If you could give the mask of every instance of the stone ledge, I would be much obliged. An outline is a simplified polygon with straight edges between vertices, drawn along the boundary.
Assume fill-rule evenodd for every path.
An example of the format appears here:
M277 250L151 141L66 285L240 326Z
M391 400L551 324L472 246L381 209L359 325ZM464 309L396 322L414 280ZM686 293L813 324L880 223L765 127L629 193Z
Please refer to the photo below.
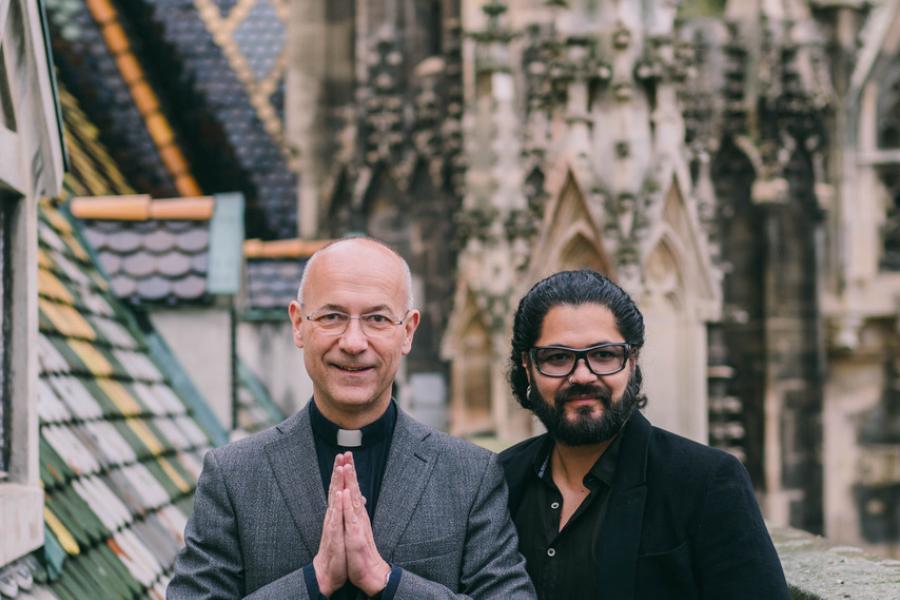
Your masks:
M793 598L797 600L884 600L890 598L900 598L900 561L880 558L868 555L858 548L834 545L826 539L799 530L786 528L770 528L770 532L781 560Z
M0 567L41 546L44 542L43 515L43 490L37 486L28 486L15 483L0 483L0 554Z

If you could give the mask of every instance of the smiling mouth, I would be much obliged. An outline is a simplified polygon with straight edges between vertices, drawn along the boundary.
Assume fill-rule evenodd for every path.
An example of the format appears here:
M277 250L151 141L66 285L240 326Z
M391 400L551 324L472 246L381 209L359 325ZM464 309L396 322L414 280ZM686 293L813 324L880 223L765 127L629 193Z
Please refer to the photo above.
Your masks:
M340 370L351 373L357 373L366 371L371 369L374 367L368 366L357 366L359 367L351 366L347 366L334 364L332 366Z
M598 404L602 407L604 404L602 399L594 397L586 397L582 398L576 398L570 399L565 402L566 405L572 405L576 407L579 407L587 405Z

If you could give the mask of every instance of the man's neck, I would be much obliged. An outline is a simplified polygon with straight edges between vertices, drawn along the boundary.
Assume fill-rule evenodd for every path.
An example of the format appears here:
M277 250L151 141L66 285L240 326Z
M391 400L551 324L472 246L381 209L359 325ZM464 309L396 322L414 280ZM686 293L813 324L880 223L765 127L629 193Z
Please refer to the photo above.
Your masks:
M568 446L556 441L551 456L553 479L559 483L563 483L570 488L579 488L583 486L584 477L611 444L615 438L596 444L573 446Z
M391 400L390 394L383 399L380 399L377 403L362 407L357 411L351 411L337 410L334 406L316 399L314 394L313 400L319 413L332 423L342 429L353 430L359 430L377 421L385 412Z

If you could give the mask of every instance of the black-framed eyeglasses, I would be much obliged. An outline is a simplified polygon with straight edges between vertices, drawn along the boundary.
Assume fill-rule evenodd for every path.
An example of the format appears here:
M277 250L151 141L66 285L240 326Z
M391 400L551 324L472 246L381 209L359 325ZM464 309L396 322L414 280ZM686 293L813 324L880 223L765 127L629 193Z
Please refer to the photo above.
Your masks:
M576 349L563 346L547 346L533 347L529 352L530 359L540 373L546 376L560 378L569 376L575 369L579 360L584 359L589 370L596 376L612 375L624 369L631 354L631 345L627 343L605 343L582 349Z
M395 327L402 325L409 314L409 310L402 318L397 319L391 314L385 311L379 311L358 315L352 315L336 310L322 310L305 316L305 318L315 324L317 328L327 335L341 335L346 331L351 320L357 319L364 334L371 337L385 336L393 332Z

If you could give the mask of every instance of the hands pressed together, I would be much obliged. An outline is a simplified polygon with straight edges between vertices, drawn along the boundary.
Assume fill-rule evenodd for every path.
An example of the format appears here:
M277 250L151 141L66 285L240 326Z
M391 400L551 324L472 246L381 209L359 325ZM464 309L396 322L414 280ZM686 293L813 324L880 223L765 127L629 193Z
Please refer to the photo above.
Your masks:
M328 496L328 506L323 525L322 535L318 552L312 561L320 592L327 597L334 593L348 580L368 596L374 596L385 588L391 568L378 552L374 541L371 524L365 506L366 501L360 490L351 452L345 452L336 456Z

